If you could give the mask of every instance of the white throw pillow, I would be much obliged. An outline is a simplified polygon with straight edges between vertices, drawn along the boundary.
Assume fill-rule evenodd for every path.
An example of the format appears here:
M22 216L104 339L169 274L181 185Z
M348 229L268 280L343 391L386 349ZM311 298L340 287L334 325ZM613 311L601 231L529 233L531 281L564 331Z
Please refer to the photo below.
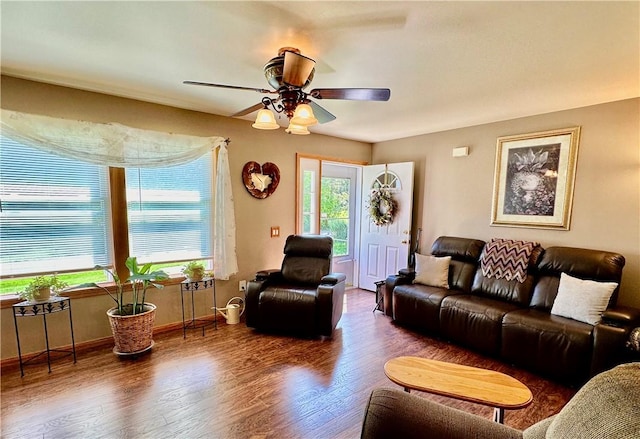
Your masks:
M449 269L451 258L450 256L442 257L438 257L427 255L423 255L416 253L416 270L415 278L413 282L429 286L440 287L449 289L448 278Z
M565 273L561 273L557 296L556 297L551 310L551 314L562 316L594 325L600 321L602 314L606 309L611 296L618 284L614 282L598 282L590 280L584 280L573 277Z

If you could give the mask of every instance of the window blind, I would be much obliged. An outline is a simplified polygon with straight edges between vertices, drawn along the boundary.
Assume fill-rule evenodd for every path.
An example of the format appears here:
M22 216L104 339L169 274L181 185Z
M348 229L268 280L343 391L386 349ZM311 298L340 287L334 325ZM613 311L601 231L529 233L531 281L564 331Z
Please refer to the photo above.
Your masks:
M129 237L130 255L137 257L139 261L158 263L210 258L212 254L212 192L213 160L212 153L208 153L194 161L181 165L159 168L127 168L125 173L127 192L127 208L129 227Z
M54 155L0 136L0 276L18 276L44 273L80 271L93 269L96 264L108 265L112 262L108 178L108 168Z

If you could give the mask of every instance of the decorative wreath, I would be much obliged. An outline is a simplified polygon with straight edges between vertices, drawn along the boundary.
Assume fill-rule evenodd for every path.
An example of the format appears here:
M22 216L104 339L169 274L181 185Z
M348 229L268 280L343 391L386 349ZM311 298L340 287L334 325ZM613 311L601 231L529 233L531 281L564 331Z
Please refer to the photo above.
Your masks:
M373 223L378 226L380 226L393 223L394 217L397 207L397 203L393 198L390 191L387 189L377 189L372 191L368 203L368 211Z

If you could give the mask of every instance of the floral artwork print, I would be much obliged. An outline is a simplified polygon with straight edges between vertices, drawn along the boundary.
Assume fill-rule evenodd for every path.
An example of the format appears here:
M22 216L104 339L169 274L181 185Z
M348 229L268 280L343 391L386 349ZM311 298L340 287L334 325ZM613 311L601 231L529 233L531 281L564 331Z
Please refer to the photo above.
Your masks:
M554 216L554 208L556 199L558 172L558 167L561 144L550 144L537 146L510 149L508 153L508 164L506 172L506 182L503 214L515 215Z
M494 190L491 213L491 225L513 227L525 227L561 230L569 230L570 224L579 141L581 128L577 126L573 127L532 133L503 136L497 138L494 180Z

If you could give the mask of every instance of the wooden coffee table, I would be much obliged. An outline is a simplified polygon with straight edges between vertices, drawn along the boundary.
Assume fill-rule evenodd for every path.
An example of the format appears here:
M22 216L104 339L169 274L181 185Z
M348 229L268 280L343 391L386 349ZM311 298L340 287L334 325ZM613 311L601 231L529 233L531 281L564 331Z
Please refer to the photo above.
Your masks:
M494 421L504 423L504 409L519 409L528 406L532 401L533 397L529 388L517 379L499 372L468 366L416 357L404 356L388 360L384 366L385 373L390 380L401 386L408 392L412 389L454 398L494 407Z

